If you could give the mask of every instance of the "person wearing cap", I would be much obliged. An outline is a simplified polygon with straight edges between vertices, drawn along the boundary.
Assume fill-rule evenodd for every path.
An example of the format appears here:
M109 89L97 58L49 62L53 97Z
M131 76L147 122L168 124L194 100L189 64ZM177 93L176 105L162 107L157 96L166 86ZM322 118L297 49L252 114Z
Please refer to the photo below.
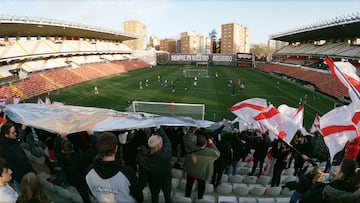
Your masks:
M172 177L171 172L171 163L172 147L169 139L166 133L163 128L158 125L156 128L156 132L151 135L148 140L148 145L150 149L150 153L145 156L139 163L140 167L140 180L143 188L148 183L150 189L152 202L155 203L159 201L159 193L162 189L166 203L171 203L171 191L172 187L171 182Z

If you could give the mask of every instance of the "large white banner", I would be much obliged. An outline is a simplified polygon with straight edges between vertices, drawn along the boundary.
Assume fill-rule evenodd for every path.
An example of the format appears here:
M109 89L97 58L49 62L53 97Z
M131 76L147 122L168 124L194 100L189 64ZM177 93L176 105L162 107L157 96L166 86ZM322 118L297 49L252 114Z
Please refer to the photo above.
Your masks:
M156 125L171 126L194 126L207 127L214 123L210 121L196 120L189 117L165 117L147 113L143 113L121 112L113 110L93 107L85 107L66 105L61 105L31 104L9 104L5 106L5 111L9 118L14 122L60 134L68 134L83 131L91 130L100 132L105 131L122 130L143 128L150 127L155 127Z

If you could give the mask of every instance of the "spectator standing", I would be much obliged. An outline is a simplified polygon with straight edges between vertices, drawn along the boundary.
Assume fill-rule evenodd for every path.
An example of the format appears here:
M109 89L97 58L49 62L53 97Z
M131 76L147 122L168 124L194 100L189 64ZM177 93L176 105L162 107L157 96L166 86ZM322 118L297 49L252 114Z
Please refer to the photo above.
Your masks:
M20 139L17 138L16 130L14 125L10 123L6 123L1 127L0 138L0 156L6 159L9 167L13 173L13 180L15 185L15 189L20 192L20 182L22 178L26 173L31 172L35 172L31 164L22 148L20 146ZM25 125L23 125L19 131L20 134L24 133Z
M25 174L22 179L20 185L20 195L17 200L16 203L50 203L51 201L49 197L46 194L40 183L40 181L38 177L35 173L31 172Z
M200 133L203 133L203 128L201 128L198 126L194 127L184 127L183 130L183 134L184 132L183 140L186 154L187 153L189 153L195 150L199 149L199 147L197 145L197 137L196 135Z
M301 140L301 131L298 130L295 134L293 138L290 143L290 144L295 148L291 149L291 154L287 163L287 164L286 168L290 168L293 161L296 156L300 156L296 153L295 149L296 150L300 144Z
M305 155L309 157L313 157L311 153L313 145L311 143L311 136L301 136L300 139L301 140L299 144L293 146L301 153L296 153L294 159L295 161L294 166L295 170L294 174L295 176L299 175L303 175L299 173L303 172L302 171L305 161L301 155Z
M183 136L184 143L188 143L192 141L194 136L196 141L194 149L188 152L185 158L184 164L184 168L187 173L187 179L185 191L185 196L190 198L193 185L195 180L197 180L198 188L198 199L202 199L205 191L205 182L210 181L213 173L214 161L220 157L220 153L219 151L213 142L211 138L206 138L204 134L199 134L195 135L188 134Z
M109 132L103 132L97 141L97 147L99 151L99 156L90 167L89 171L86 175L86 182L91 192L97 200L99 202L143 202L143 196L139 181L134 170L130 167L123 165L120 159L116 159L116 155L119 148L117 136Z
M269 137L267 133L261 134L258 130L254 133L256 133L255 141L253 147L255 151L254 152L253 156L254 158L252 170L249 174L250 176L254 175L256 168L259 162L259 173L256 175L259 176L262 174L264 161L269 147L270 145Z
M172 177L171 172L171 163L172 147L169 139L163 128L156 126L156 132L149 137L148 141L148 145L150 149L150 153L145 156L140 162L140 180L143 187L148 183L151 193L152 203L156 203L159 202L159 193L162 189L166 203L171 203L171 191L172 187L171 182Z
M124 133L125 134L128 136L125 139L125 143L120 142L122 147L123 153L123 159L125 163L125 165L132 167L135 172L137 172L137 159L136 161L138 149L138 144L135 139L137 135L135 134L135 130L131 130Z
M22 130L25 132L23 133L18 133L20 134L16 137L21 140L19 141L22 142L26 142L28 144L29 148L30 151L33 156L38 156L40 155L36 154L36 146L34 137L32 128L27 128L29 127L24 126Z
M4 158L0 157L0 198L1 202L14 203L15 203L18 197L18 194L9 184L12 179L12 171L8 166L7 162Z
M230 163L232 158L232 152L230 138L230 134L223 131L224 132L220 132L217 134L215 144L218 149L220 153L220 157L214 161L214 168L211 182L214 186L214 188L221 184L221 179L225 169Z
M170 140L172 147L172 156L177 157L184 157L185 151L185 147L183 141L183 136L184 134L182 128L178 127L170 127L166 129L165 129Z
M272 178L271 183L271 187L278 186L280 185L281 175L283 170L285 169L287 161L288 161L288 157L290 150L284 142L283 140L279 139L278 139L273 142L273 146L270 151L270 152L276 160L274 166Z
M58 138L54 136L49 136L43 143L43 149L45 153L45 163L48 167L51 173L51 175L55 175L56 180L56 184L60 186L65 187L69 185L66 179L66 176L63 169L59 165L57 156L60 154L59 149L56 153L55 150L55 145L56 147L58 141L62 138Z
M240 160L240 159L245 157L246 155L246 143L243 139L242 141L241 134L238 132L233 132L233 134L231 137L231 138L232 158L231 163L227 168L225 173L230 174L230 168L232 168L232 175L236 175L238 163Z
M61 140L61 154L59 158L58 156L58 160L60 167L65 171L66 178L70 185L74 186L77 189L83 200L86 203L90 202L89 191L86 182L85 178L88 167L92 163L94 158L97 153L97 149L95 146L96 141L96 137L91 130L87 133L91 136L91 141L90 148L86 151L75 151L74 147L70 140L65 138L68 135L61 135L61 137L65 139Z

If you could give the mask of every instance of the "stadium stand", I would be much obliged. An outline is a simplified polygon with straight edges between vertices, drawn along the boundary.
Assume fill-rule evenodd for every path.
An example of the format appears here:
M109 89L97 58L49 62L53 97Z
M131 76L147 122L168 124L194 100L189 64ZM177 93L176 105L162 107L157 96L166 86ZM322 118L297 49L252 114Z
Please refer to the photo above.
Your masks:
M148 53L145 51L138 52L136 56L130 55L133 51L124 44L116 42L108 42L98 41L94 43L84 40L52 40L48 39L44 40L28 40L22 41L14 40L4 41L4 46L0 46L0 52L1 60L9 64L2 67L0 71L0 81L7 83L11 82L10 86L3 85L0 91L9 97L7 102L11 104L11 97L18 96L22 99L26 99L62 88L78 84L83 82L129 71L150 67L150 64L137 58L144 56L148 62L155 61L154 53ZM15 69L18 75L12 73ZM23 62L17 62L23 59Z

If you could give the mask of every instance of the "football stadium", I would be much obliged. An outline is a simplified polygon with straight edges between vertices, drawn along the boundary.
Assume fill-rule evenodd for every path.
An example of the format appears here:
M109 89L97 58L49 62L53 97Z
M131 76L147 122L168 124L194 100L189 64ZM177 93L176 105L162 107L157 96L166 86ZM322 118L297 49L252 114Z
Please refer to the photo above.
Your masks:
M0 94L4 117L1 121L1 156L7 161L7 165L0 163L0 169L11 168L14 188L18 185L25 194L21 173L32 171L36 173L44 193L54 202L152 202L156 193L160 202L196 202L216 203L227 202L288 202L297 195L314 201L312 192L330 202L360 201L359 173L360 151L358 108L360 92L358 71L360 67L360 15L358 13L272 35L269 39L286 43L284 47L275 51L270 58L264 59L250 53L224 54L197 54L171 53L152 50L134 50L122 42L137 39L136 35L70 22L17 16L1 17L0 22ZM96 181L105 181L95 187L89 174L97 171L95 158L100 158L101 145L96 145L106 133L117 136L115 156L121 165L114 168L124 174L118 187L100 176ZM201 136L207 139L193 152L184 140L192 136L198 143ZM161 139L159 153L165 154L157 157L150 140ZM19 142L10 144L12 126L16 129ZM339 169L344 175L341 180L345 180L334 187ZM324 187L318 192L310 186L323 181ZM130 179L128 169L136 175L135 179ZM346 165L344 159L352 159L351 166ZM199 159L189 168L190 160ZM165 178L169 178L169 184L160 182ZM71 143L67 152L66 141ZM164 173L152 172L153 168ZM168 164L162 160L166 155ZM26 169L29 163L33 169ZM349 185L340 188L339 184ZM307 177L310 181L302 183ZM138 188L141 194L135 194Z

